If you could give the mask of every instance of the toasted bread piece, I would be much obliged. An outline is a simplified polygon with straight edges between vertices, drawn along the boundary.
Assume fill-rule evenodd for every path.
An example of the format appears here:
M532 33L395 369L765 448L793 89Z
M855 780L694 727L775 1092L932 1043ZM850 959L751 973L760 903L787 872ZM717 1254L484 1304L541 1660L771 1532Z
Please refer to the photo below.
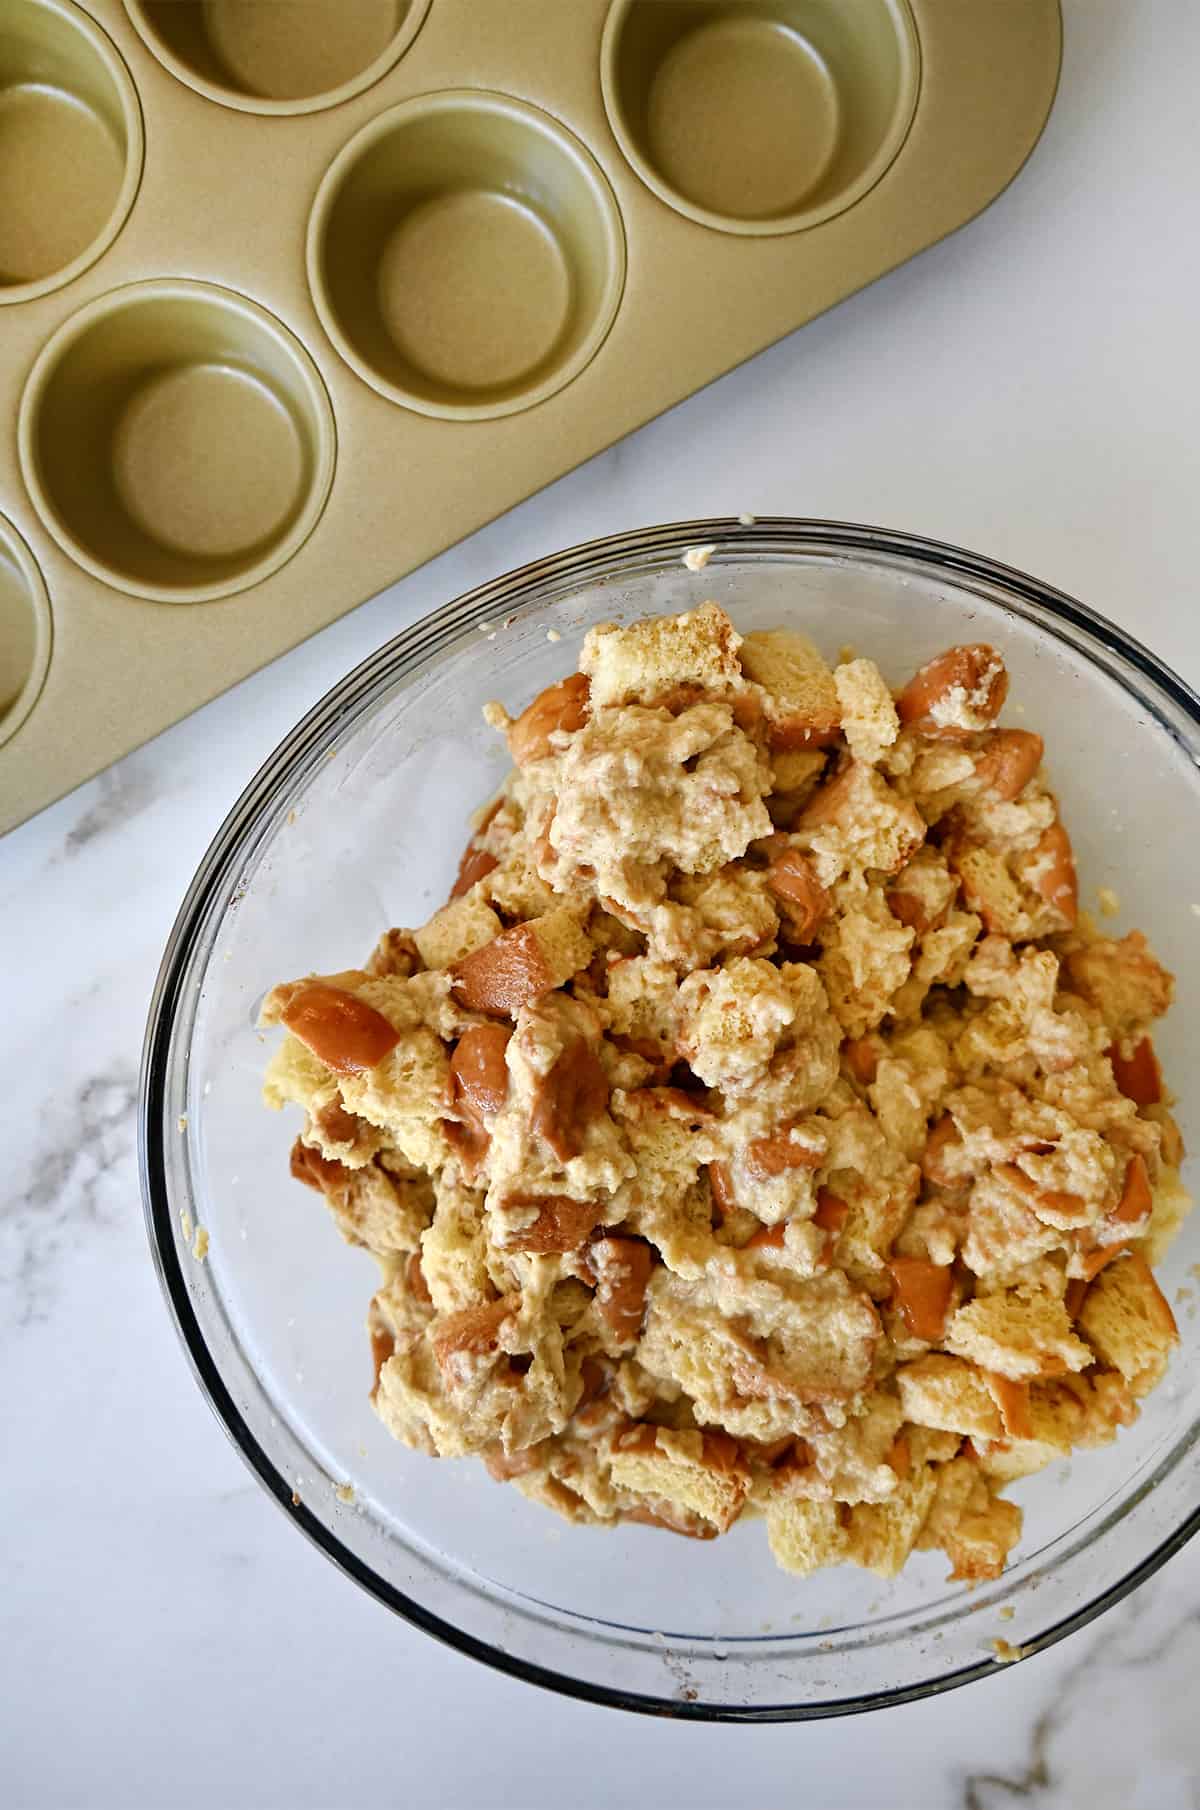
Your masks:
M773 750L792 751L825 747L839 739L841 708L833 673L811 640L795 631L780 629L754 632L746 636L741 648L741 671L765 692L768 741Z
M592 710L629 703L655 705L691 688L720 697L745 689L738 654L742 641L725 612L710 600L689 613L648 619L625 627L605 623L589 631L584 640L579 669L589 679Z

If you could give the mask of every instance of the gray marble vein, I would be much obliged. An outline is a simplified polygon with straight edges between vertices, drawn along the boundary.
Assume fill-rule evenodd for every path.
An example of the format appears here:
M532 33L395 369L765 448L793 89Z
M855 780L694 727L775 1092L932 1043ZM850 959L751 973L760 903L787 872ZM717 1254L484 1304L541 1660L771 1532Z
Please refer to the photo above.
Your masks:
M69 859L112 830L124 825L150 806L157 796L153 764L143 755L134 755L102 774L89 789L93 794L92 802L84 809L64 838L60 858Z
M1170 1590L1170 1571L1152 1588L1143 1587L1074 1642L1074 1663L1033 1724L1023 1762L1006 1773L968 1773L962 1781L962 1810L1004 1810L1007 1805L1027 1805L1039 1810L1154 1810L1196 1810L1200 1803L1200 1733L1186 1708L1178 1720L1171 1694L1160 1695L1160 1681L1194 1677L1200 1650L1200 1612ZM1123 1704L1124 1715L1105 1712Z
M28 1162L26 1185L0 1199L0 1310L4 1324L20 1326L49 1318L56 1295L56 1267L68 1246L108 1223L118 1208L137 1198L137 1183L134 1159L137 1076L128 1063L124 1061L88 1078L46 1111Z

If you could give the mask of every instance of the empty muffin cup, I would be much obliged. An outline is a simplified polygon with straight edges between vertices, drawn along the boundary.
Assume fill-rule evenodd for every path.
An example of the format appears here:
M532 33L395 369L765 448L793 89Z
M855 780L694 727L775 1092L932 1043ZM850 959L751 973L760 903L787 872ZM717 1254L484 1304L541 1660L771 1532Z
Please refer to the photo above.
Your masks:
M335 435L331 406L317 370L301 345L275 317L243 296L200 282L161 280L131 286L100 297L65 323L45 346L28 379L20 406L18 437L21 472L46 529L83 568L119 590L162 601L203 601L240 591L278 569L304 542L320 517L333 478Z
M125 0L130 21L152 53L179 80L210 99L235 109L267 114L301 114L333 106L365 90L384 75L408 49L425 19L431 0Z
M310 286L326 332L347 363L381 395L429 415L463 419L505 415L528 407L560 390L594 358L616 315L625 281L625 239L616 200L600 167L581 143L557 121L517 99L476 91L453 91L413 98L372 120L343 148L321 183L309 224L307 254Z
M49 663L51 644L51 614L45 583L31 551L12 523L0 514L0 745L11 737L31 712L41 691Z
M26 301L68 283L104 253L122 227L136 196L143 166L143 124L136 91L124 62L100 26L69 0L5 0L0 6L0 304Z
M643 0L615 0L606 20L601 53L602 90L610 124L630 164L650 189L674 209L699 223L735 234L774 235L810 227L851 207L881 178L900 151L914 115L920 82L919 44L907 0Z

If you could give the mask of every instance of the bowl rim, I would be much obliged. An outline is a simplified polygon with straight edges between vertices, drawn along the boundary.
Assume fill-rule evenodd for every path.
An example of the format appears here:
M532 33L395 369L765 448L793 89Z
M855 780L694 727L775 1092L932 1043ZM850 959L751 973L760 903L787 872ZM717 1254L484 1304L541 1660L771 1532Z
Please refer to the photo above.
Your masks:
M168 1058L188 961L221 881L248 854L247 839L286 772L295 773L330 724L362 702L400 660L410 669L474 622L487 621L498 605L551 580L612 577L627 563L652 560L702 543L722 552L771 554L773 542L835 550L848 556L882 556L940 566L947 574L997 584L1071 626L1133 666L1170 698L1200 735L1200 696L1140 642L1076 598L1001 562L933 538L869 525L812 518L765 516L753 518L711 518L650 526L591 540L523 565L454 599L402 630L332 686L281 741L241 793L212 839L182 902L166 946L149 1006L139 1083L138 1156L145 1223L156 1273L193 1374L221 1426L244 1462L285 1514L338 1569L406 1622L495 1670L570 1698L628 1711L696 1722L758 1723L821 1720L921 1700L998 1673L994 1656L913 1683L818 1703L739 1705L661 1696L594 1683L513 1655L454 1625L391 1585L360 1558L302 1501L268 1457L219 1371L195 1312L173 1235L173 1212L164 1159ZM1200 1530L1200 1505L1113 1584L1021 1646L1022 1659L1041 1652L1086 1626L1155 1573Z

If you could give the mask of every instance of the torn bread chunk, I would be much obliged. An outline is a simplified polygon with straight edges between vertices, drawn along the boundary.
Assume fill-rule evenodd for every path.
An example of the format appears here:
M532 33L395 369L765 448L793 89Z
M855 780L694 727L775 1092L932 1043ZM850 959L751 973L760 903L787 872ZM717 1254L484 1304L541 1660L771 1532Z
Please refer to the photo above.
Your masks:
M643 1424L615 1437L609 1469L613 1484L619 1489L646 1500L651 1509L663 1503L699 1517L719 1532L726 1532L740 1512L747 1493L749 1472L736 1441L722 1432L676 1431Z
M900 798L874 768L854 759L813 794L791 828L797 844L810 852L819 881L828 888L844 876L860 877L871 870L892 875L904 867L925 840L926 826L915 807Z
M1074 1334L1063 1301L1047 1291L1019 1287L980 1297L958 1309L948 1323L945 1336L947 1349L1003 1376L1019 1381L1083 1370L1093 1361L1087 1345Z
M1082 1335L1101 1362L1121 1373L1135 1395L1145 1395L1163 1378L1172 1347L1178 1343L1178 1332L1173 1313L1146 1262L1141 1256L1133 1253L1107 1266L1088 1289L1076 1322Z
M839 665L834 672L834 681L839 703L841 729L853 760L870 765L877 764L899 736L900 722L892 695L877 665L869 659L859 658Z
M511 1016L522 1006L560 987L588 964L593 947L577 917L569 910L555 909L540 917L510 928L453 960L450 972L453 998L470 1011Z
M287 1136L298 1211L324 1204L341 1236L382 1271L367 1312L372 1406L391 1434L423 1455L480 1459L491 1478L576 1525L648 1527L707 1542L757 1515L777 1562L799 1578L844 1563L894 1578L915 1552L942 1551L957 1583L996 1578L1021 1534L1021 1480L1119 1437L1168 1368L1179 1333L1155 1272L1192 1205L1179 1175L1185 1147L1152 1028L1172 1002L1173 981L1139 932L1105 938L1078 908L1078 874L1041 733L1000 719L1009 681L999 649L975 643L944 650L911 676L844 649L835 666L792 625L742 634L712 601L682 614L591 629L579 663L511 714L495 702L483 714L507 738L512 770L471 817L449 899L421 926L385 929L365 965L281 982L265 994L260 1024L277 1037L263 1084L266 1104L296 1114Z
M725 612L714 602L705 602L693 611L671 617L649 619L624 627L609 623L587 632L580 658L580 671L588 679L593 710L616 705L662 703L690 690L720 697L746 688L737 652L743 643Z
M558 764L555 799L539 864L541 876L559 891L583 878L601 904L637 929L644 924L647 912L665 898L670 874L708 874L744 856L750 844L773 829L763 800L770 788L770 770L760 749L737 725L727 703L703 701L672 714L666 707L633 705L594 710L591 720L574 736Z
M813 643L806 637L789 629L756 631L746 636L741 646L741 668L746 677L762 688L765 698L768 739L772 750L783 752L815 749L831 745L839 735L841 707L834 675Z
M496 938L504 927L492 907L472 889L436 912L427 924L414 933L414 940L424 966L431 969L449 968Z

